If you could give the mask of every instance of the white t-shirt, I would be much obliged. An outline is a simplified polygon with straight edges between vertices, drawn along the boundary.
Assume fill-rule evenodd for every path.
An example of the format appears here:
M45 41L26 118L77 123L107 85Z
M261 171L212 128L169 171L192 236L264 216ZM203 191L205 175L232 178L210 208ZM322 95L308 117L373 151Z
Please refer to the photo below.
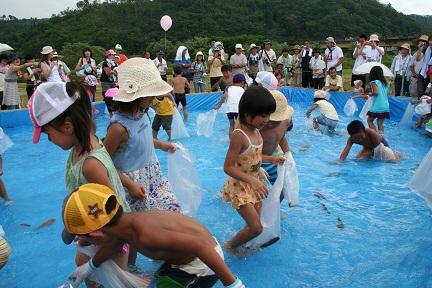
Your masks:
M366 46L363 50L363 51L365 54L366 58L366 62L376 62L381 63L382 56L379 51L380 50L382 50L383 53L383 48L379 47L377 47L374 49L373 50L371 46Z
M158 69L160 73L160 75L166 75L167 65L166 61L163 57L162 60L162 65L158 66L160 67L157 66L160 62L158 58L155 58L153 61L155 65Z
M341 48L337 46L334 47L330 49L326 47L325 54L327 58L327 70L330 68L335 66L339 59L345 57ZM341 64L336 67L336 71L342 71L342 64Z
M230 63L231 65L236 64L241 64L246 65L242 68L232 68L232 71L233 75L240 74L245 74L245 67L246 67L247 63L247 58L244 54L236 55L238 54L233 54L230 58Z
M227 97L225 108L225 112L228 113L238 113L239 111L239 102L244 92L244 88L237 86L230 86L227 91L228 96Z
M364 47L361 55L360 53L355 60L355 62L352 70L352 74L357 75L358 75L355 70L360 66L365 63L367 62L367 58L365 52L366 47ZM353 53L353 57L354 55L358 49L357 47L356 47Z
M264 70L269 72L273 72L272 63L277 60L276 54L273 49L268 50L270 51L264 50L260 51L260 55L263 63L264 69ZM269 65L266 64L264 59L266 59L270 62Z
M319 112L324 116L329 119L339 121L339 118L337 113L334 107L331 103L326 100L319 100L314 103L319 106L318 107Z

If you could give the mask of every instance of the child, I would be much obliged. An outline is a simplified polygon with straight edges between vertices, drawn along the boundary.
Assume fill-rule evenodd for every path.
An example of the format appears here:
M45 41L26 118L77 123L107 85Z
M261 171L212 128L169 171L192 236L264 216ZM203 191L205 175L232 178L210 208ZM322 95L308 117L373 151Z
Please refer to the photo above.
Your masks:
M226 103L225 111L230 124L229 133L229 137L231 137L232 132L234 128L235 121L238 117L239 105L240 100L244 92L245 78L243 74L236 74L233 79L233 86L230 86L223 95L219 103L215 105L214 109L218 110L225 101Z
M279 70L276 70L276 72L274 74L276 78L278 81L278 87L285 87L286 85L285 78L283 74L283 71Z
M13 144L13 143L10 139L3 131L4 130L0 128L0 176L3 176L3 158L2 156L6 150L10 148ZM5 201L5 205L9 205L12 204L12 200L9 197L4 183L2 179L0 177L0 197Z
M152 102L154 95L165 95L173 89L161 79L159 72L151 60L144 58L130 58L118 68L119 82L119 93L112 98L118 105L118 111L113 114L104 143L108 152L112 157L115 167L119 171L126 188L129 193L126 198L133 211L144 211L153 209L166 210L180 212L180 208L172 191L170 184L161 171L160 164L155 152L155 147L167 151L174 152L176 147L172 144L153 139L149 117L141 111L148 108ZM129 263L134 266L136 254L131 250ZM134 83L138 86L131 88L130 83Z
M368 95L373 96L371 109L367 113L368 117L367 120L369 128L376 130L379 134L384 134L384 119L390 119L389 108L389 103L388 98L389 86L384 76L382 68L379 66L374 66L370 71L369 75L370 83L370 88L372 91ZM378 131L374 124L374 119L377 119Z
M353 91L358 94L363 95L364 93L363 85L363 81L361 80L355 80L354 82L353 80L354 87Z
M172 140L171 139L171 128L173 117L175 102L170 93L165 95L153 98L151 105L153 109L155 109L156 114L152 123L153 137L155 139L157 139L158 132L161 126L162 126L168 136L168 141Z
M190 85L188 81L185 77L182 76L182 70L180 66L175 66L174 69L174 76L172 80L172 86L174 91L174 95L175 101L177 108L180 103L181 103L184 116L184 120L187 121L188 117L187 104L186 97L186 93L185 88L190 89ZM155 96L159 96L157 95L152 95Z
M419 118L416 124L415 128L419 128L424 124L422 123L427 123L432 117L432 107L431 102L432 104L432 98L429 96L425 95L419 98L419 100L415 100L411 101L411 104L416 105L414 104L419 104L419 105L415 107L415 111L418 115L419 113Z
M206 288L213 287L219 279L225 287L236 288L245 288L241 280L234 276L224 262L222 249L216 240L202 224L186 216L174 212L156 210L144 212L124 213L122 207L114 193L106 186L95 184L87 184L82 186L65 199L63 211L65 228L68 232L63 234L63 240L70 243L75 234L79 234L90 242L95 243L115 243L118 247L127 242L139 252L152 259L165 261L155 274L152 282L149 287L179 287ZM82 266L88 267L91 272L103 262L95 257ZM74 287L78 287L80 278L74 274L70 276L74 281ZM75 209L75 202L79 204L84 209ZM73 220L75 219L85 219L82 223ZM92 213L97 213L98 217L94 217ZM90 210L96 206L96 210Z
M388 147L388 144L385 139L374 130L369 128L365 128L362 122L358 120L353 120L347 127L348 132L350 136L344 149L339 158L339 162L343 162L348 155L353 144L358 144L363 146L363 148L359 154L357 155L357 159L360 160L370 157L376 160L381 160L391 162L396 162L400 160L401 153L394 151Z
M227 64L224 64L221 69L221 71L223 76L212 86L212 90L216 91L217 87L220 86L222 90L222 91L226 91L226 89L232 85L233 85L233 78L232 69L231 65Z
M37 143L42 132L48 135L50 141L64 150L71 150L66 166L65 177L66 189L70 194L81 185L89 182L102 184L108 186L115 192L125 211L131 211L126 199L125 190L109 154L95 134L95 126L92 120L91 105L84 88L75 82L64 83L58 82L48 82L40 85L29 101L29 114L35 128L33 142ZM111 247L94 248L99 249L95 257L107 259L115 254L114 259L120 267L126 270L128 253L126 247L118 254L118 250L113 252ZM90 260L86 254L82 253L82 245L88 245L83 239L79 239L76 263L80 266Z
M326 127L330 133L334 133L339 120L339 118L335 108L327 99L327 91L319 90L314 93L314 103L311 107L306 114L307 118L309 118L313 110L317 108L322 115L313 118L313 126L315 130L319 130L319 125L322 125Z
M343 88L343 80L341 76L337 74L336 67L332 67L328 69L328 74L325 79L325 84L322 90L327 91L335 92L339 92L344 91Z
M259 132L269 121L270 114L274 112L276 108L276 104L274 98L268 90L262 87L256 86L252 86L246 90L239 102L239 119L240 123L239 128L234 130L231 136L230 145L226 157L224 165L224 170L229 176L221 193L224 201L232 203L232 206L246 222L246 226L241 230L230 240L226 242L225 247L228 249L233 249L251 240L261 234L263 228L260 219L260 212L262 205L262 199L268 195L268 188L261 180L263 178L260 168L262 161L274 162L269 158L264 159L262 155L263 140Z

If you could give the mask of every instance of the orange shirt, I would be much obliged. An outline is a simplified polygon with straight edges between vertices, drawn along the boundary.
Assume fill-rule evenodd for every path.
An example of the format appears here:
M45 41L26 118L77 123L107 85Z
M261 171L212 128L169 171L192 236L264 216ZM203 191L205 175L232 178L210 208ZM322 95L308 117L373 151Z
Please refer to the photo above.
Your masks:
M117 64L119 65L126 61L127 59L128 61L128 58L125 54L121 53L116 53L119 55L120 59Z

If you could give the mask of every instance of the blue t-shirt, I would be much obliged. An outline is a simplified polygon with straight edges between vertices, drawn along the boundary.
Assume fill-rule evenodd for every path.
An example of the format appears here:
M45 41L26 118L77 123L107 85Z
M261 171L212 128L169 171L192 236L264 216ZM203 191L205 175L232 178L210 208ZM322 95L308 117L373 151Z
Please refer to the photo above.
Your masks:
M186 59L183 55L182 60L174 60L174 66L180 66L181 68L181 64L191 64L191 59ZM185 78L191 78L190 72L190 68L186 68L182 67L182 73Z
M380 113L389 112L389 107L388 94L389 86L384 85L381 81L377 80L373 81L370 82L373 83L377 85L378 89L378 95L374 96L372 101L372 105L370 111L374 113Z

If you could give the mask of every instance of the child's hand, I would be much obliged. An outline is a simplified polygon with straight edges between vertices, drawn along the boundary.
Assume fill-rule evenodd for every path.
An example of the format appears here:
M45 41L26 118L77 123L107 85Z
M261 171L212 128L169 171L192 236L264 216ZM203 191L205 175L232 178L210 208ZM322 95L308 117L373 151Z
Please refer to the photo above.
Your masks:
M213 106L214 111L215 110L218 110L219 109L221 105L217 104Z
M163 150L165 152L174 153L176 150L177 149L175 145L171 143L166 143L166 142L162 144L161 150Z
M262 199L267 197L269 193L267 186L258 179L257 178L253 178L249 183L259 198Z
M310 110L309 112L308 110L306 114L307 118L310 118L311 114Z
M136 200L145 198L146 194L144 188L140 185L138 183L134 182L132 186L128 188L128 191L132 198Z
M278 157L272 157L271 160L273 164L282 165L283 165L286 159L284 157L280 156Z

